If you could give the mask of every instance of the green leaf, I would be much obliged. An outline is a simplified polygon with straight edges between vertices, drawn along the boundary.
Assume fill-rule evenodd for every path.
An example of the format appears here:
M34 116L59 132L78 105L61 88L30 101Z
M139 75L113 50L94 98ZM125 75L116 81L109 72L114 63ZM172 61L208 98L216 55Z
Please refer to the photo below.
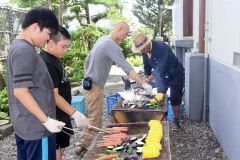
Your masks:
M9 120L10 119L7 113L3 112L0 112L0 119L4 119Z
M8 100L7 89L6 88L1 91L0 92L0 112L5 112L7 115L8 111Z

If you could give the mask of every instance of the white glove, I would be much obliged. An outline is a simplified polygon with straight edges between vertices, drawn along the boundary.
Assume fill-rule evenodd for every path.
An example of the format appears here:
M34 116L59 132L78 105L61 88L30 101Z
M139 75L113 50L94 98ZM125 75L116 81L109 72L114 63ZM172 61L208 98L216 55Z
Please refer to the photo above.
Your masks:
M71 117L74 119L75 123L77 126L77 127L82 128L83 128L83 129L88 127L89 124L87 119L83 114L78 111L75 111Z
M142 84L142 86L145 90L147 95L152 95L152 86L148 84L146 82Z
M65 125L65 123L60 121L58 121L49 117L48 116L48 120L46 122L42 123L46 128L49 132L54 133L60 132Z

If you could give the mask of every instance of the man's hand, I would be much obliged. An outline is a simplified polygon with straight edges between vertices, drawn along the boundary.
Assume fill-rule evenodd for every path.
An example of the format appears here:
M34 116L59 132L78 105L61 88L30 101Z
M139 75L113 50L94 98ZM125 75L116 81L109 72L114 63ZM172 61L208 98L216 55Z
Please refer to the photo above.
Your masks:
M71 117L74 119L75 123L77 126L77 127L82 128L87 128L89 124L87 119L83 114L78 111L75 111Z
M49 117L48 116L48 120L46 122L42 123L46 128L49 132L54 133L60 132L65 125L66 124L60 121L55 120Z
M142 86L145 90L147 95L152 95L152 86L148 84L146 82L142 84Z
M152 76L146 76L143 78L143 82L149 82L153 80L155 78Z

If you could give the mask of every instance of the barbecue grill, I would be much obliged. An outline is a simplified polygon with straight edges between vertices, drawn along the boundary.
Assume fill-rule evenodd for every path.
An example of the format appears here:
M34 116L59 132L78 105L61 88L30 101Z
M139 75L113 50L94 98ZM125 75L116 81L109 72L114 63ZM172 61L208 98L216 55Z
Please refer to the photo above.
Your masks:
M136 107L135 108L127 107L122 107L122 103L123 99L121 99L113 106L112 111L113 118L115 121L116 122L121 123L140 122L148 122L152 119L157 120L163 120L167 111L167 96L165 96L164 99L163 103L158 108L152 109L144 107L140 108Z
M147 134L149 129L148 124L147 122L137 122L133 123L116 123L108 125L106 126L109 127L127 127L129 128L128 133L127 133L129 137L135 137L137 134L138 136L141 134ZM162 149L160 153L160 157L158 158L150 159L153 160L171 160L170 144L169 135L169 125L167 121L162 121L163 129L163 137L161 141L162 147ZM97 155L103 153L105 153L107 149L106 147L97 147L98 142L100 142L101 141L103 136L107 134L102 133L98 133L98 134L95 141L95 145L90 149L88 151L83 158L83 160L92 160L97 159ZM141 155L139 155L138 159L142 160ZM120 156L122 155L121 153Z

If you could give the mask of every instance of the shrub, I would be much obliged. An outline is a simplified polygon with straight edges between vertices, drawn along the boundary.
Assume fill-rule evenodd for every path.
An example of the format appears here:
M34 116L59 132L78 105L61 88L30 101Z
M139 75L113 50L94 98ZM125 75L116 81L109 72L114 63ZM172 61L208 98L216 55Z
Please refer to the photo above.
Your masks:
M132 51L131 50L132 40L131 39L128 39L124 40L124 41L120 43L120 46L125 57L127 57L131 56Z
M143 62L142 57L141 55L135 55L137 54L133 55L132 55L127 58L128 64L129 62L132 66L136 67L140 67L143 66Z
M72 40L71 49L66 53L62 59L62 61L66 67L65 68L68 74L68 75L70 82L78 82L83 78L84 74L84 69L83 71L84 65L84 61L87 55L89 54L90 50L93 46L93 45L98 38L105 34L105 30L104 29L93 24L92 24L84 26L80 26L76 32L72 33Z
M7 120L10 119L8 114L4 112L0 112L0 120L2 119L6 120L5 119Z
M70 82L78 82L83 78L84 74L84 61L82 61L78 60L80 61L75 61L71 68L70 67L65 70L67 71Z
M8 116L9 112L8 99L8 95L6 87L5 90L4 88L1 92L0 90L0 119L7 119L9 118Z

